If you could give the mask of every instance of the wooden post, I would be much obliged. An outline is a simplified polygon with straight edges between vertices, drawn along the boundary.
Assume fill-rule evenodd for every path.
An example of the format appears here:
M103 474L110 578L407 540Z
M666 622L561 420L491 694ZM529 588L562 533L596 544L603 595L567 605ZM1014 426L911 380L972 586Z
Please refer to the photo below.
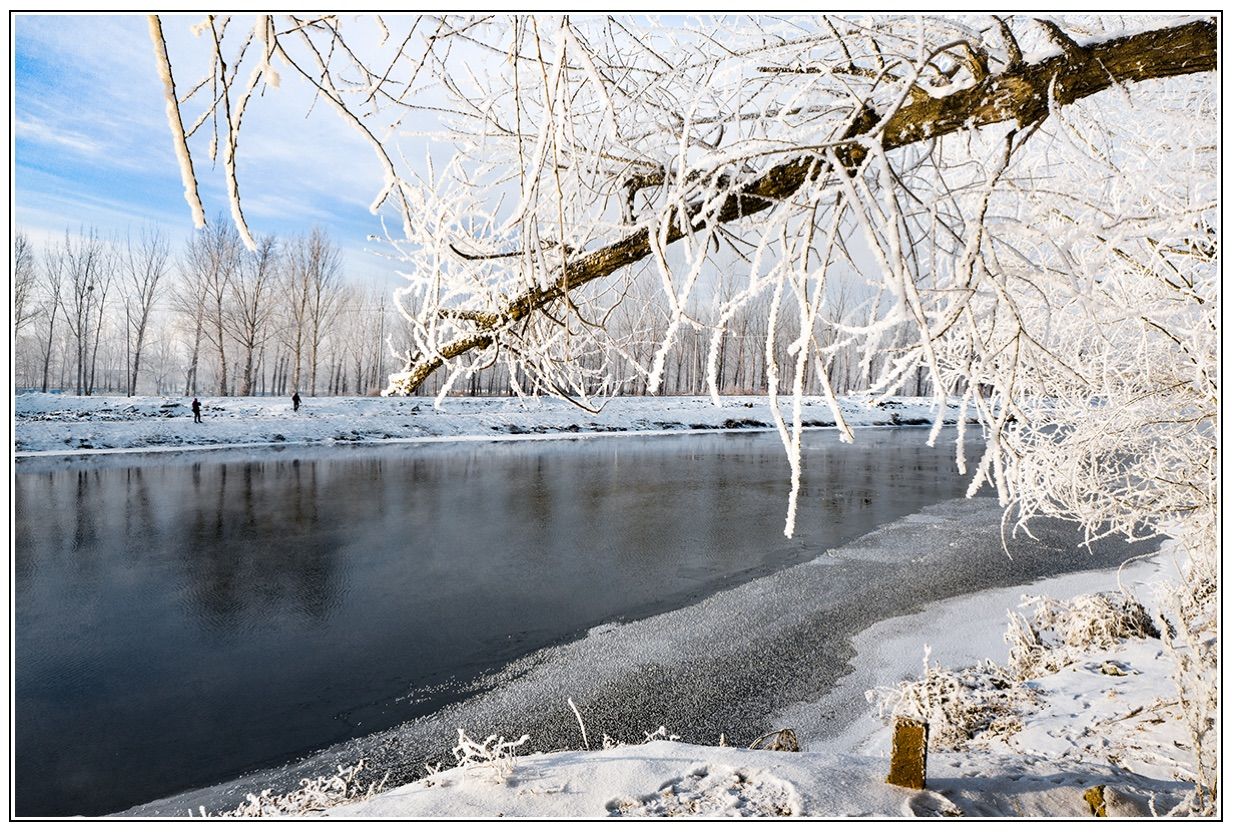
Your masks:
M890 770L886 779L889 784L920 790L925 787L929 726L926 722L906 717L896 717L893 734Z
M1097 785L1088 789L1083 793L1083 797L1089 805L1093 816L1098 817L1107 817L1106 801L1104 795L1105 786L1101 785Z

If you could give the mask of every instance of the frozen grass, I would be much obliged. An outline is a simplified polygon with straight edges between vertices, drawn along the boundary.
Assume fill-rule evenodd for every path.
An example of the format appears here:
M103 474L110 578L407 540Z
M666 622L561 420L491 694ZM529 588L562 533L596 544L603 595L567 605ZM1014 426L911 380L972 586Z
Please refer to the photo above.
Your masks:
M1035 697L1032 691L1017 686L1007 670L989 661L957 670L929 664L929 647L923 661L923 674L920 679L867 691L867 699L876 706L879 717L889 720L896 716L907 716L928 722L930 726L929 744L932 749L955 750L971 740L993 737L1006 738L1022 728L1021 714L1032 707Z
M257 794L249 794L244 802L233 810L220 814L215 817L238 818L300 817L319 814L329 809L371 798L380 793L385 787L385 778L377 782L363 783L359 777L366 763L362 760L353 766L340 766L335 775L302 780L299 788L286 794L274 794L268 788ZM199 811L203 817L209 816L204 808Z
M529 742L529 736L525 734L517 740L509 741L499 735L490 735L480 742L471 739L461 727L458 731L458 741L453 750L458 768L478 770L485 774L496 783L506 783L513 773L517 762L516 751Z

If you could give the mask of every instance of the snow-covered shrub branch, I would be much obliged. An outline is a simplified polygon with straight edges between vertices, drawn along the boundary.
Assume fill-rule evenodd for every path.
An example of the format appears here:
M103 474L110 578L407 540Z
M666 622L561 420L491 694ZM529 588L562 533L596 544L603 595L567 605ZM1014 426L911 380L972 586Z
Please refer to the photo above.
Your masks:
M1101 649L1111 649L1127 638L1158 638L1159 632L1149 614L1139 602L1123 593L1083 595L1066 602L1047 597L1026 600L1022 606L1037 605L1031 617L1009 611L1009 624L1004 637L1008 650L1007 673L1012 680L1022 681L1061 670L1076 660L1078 654Z
M458 767L465 768L477 767L486 770L495 782L505 783L513 773L517 760L516 751L528 742L530 737L525 734L517 740L509 740L497 735L491 735L484 740L479 742L468 736L463 729L458 729L458 743L452 750Z
M1163 591L1159 616L1164 645L1174 661L1173 679L1179 694L1179 702L1190 738L1188 742L1193 758L1195 792L1189 806L1190 813L1209 816L1216 815L1219 790L1218 718L1218 634L1216 596L1216 573L1194 567L1193 571L1202 574L1187 583Z
M311 779L307 778L301 780L299 788L285 794L277 795L267 788L256 794L248 794L244 802L232 810L220 814L215 817L248 818L291 817L308 815L322 812L334 807L357 802L379 794L385 787L386 777L364 786L358 778L365 766L366 761L362 760L352 766L339 766L336 774ZM200 812L204 818L209 816L203 807Z

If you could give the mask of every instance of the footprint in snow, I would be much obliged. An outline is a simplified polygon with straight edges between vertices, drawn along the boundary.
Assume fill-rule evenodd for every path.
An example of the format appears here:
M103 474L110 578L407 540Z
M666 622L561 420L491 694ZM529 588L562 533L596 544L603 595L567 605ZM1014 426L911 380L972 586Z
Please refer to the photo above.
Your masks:
M677 817L681 816L736 817L779 817L800 814L801 800L790 784L758 771L737 770L724 766L701 765L688 774L665 783L657 792L637 797L617 798L606 804L608 815L616 817Z

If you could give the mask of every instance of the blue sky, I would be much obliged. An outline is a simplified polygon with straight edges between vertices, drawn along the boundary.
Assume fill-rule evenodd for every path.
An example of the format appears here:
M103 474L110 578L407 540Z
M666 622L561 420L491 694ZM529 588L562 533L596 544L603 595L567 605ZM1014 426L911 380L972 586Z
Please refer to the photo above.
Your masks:
M145 15L95 16L16 15L12 19L14 42L14 224L37 241L87 227L121 237L144 226L158 226L176 243L193 232L164 111L164 101ZM247 112L238 161L239 180L247 218L255 233L292 234L316 225L326 228L343 251L348 274L358 282L395 284L397 265L384 256L392 250L366 236L383 234L379 220L367 211L382 182L371 151L326 107L311 108L307 94L300 88L269 91ZM186 89L206 72L208 55L188 29L202 17L167 15L163 22L178 87ZM196 162L207 217L229 212L221 164L212 170L204 152Z

